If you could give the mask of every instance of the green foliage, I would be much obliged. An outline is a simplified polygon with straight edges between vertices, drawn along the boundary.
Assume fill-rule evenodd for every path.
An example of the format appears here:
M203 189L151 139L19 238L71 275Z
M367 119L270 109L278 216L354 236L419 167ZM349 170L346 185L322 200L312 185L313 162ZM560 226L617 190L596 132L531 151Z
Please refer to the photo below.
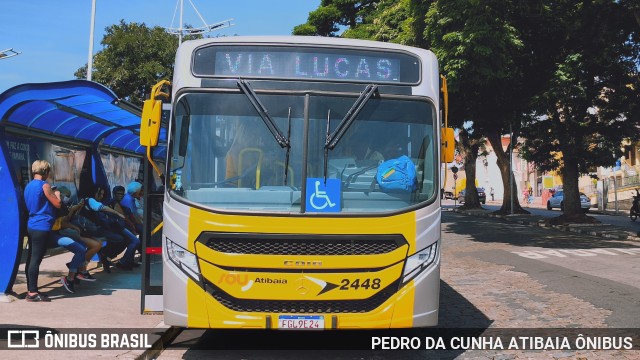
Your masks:
M322 6L316 10L309 13L308 23L315 27L318 35L323 36L331 36L338 31L337 23L339 22L340 16L340 11L334 6Z
M453 122L459 126L467 119L473 119L478 135L482 135L483 129L508 129L508 119L524 108L526 100L522 95L522 75L528 63L521 61L524 43L511 15L514 7L513 2L492 0L480 1L458 0L439 0L432 3L426 14L424 36L428 45L440 60L442 71L448 79L451 96L457 99L457 107L464 106L464 109L458 109L459 116L452 118Z
M94 55L92 80L110 88L120 97L140 106L147 97L152 86L162 79L172 79L175 56L178 45L178 38L168 33L161 27L148 28L144 23L127 23L122 19L119 24L113 25L106 28L106 32L101 42L103 49ZM76 71L75 76L79 78L86 78L86 65ZM185 37L186 40L202 36Z
M637 66L639 60L637 26L631 13L619 4L607 2L587 2L578 6L566 6L550 4L547 14L560 23L564 36L556 36L553 43L547 45L554 49L554 53L546 54L553 56L554 62L549 72L547 86L532 98L532 111L525 121L525 140L522 152L526 158L535 162L541 170L564 170L566 166L575 167L580 174L587 174L594 166L612 166L622 154L621 144L624 139L638 139L638 114L640 81Z
M411 24L415 19L411 17L409 0L391 1L386 0L380 3L377 9L371 17L372 27L374 31L372 39L385 42L393 42L408 45L413 45L417 43L415 35L412 30Z
M320 7L309 14L307 23L296 26L292 34L299 35L339 36L346 38L363 39L397 43L415 46L422 43L421 35L423 27L422 16L415 17L414 15L424 13L426 8L422 2L417 0L382 0L376 1L326 0L321 2Z
M374 10L378 1L372 0L361 1L351 0L322 0L319 8L309 13L307 23L296 26L293 31L294 35L338 36L338 32L346 27L349 29L355 29L358 25L362 24L364 19ZM357 30L365 36L365 38L369 38L366 34L366 30ZM349 35L354 38L357 35Z
M318 32L316 27L310 24L306 23L295 26L292 32L292 35L305 36L313 36L318 35Z

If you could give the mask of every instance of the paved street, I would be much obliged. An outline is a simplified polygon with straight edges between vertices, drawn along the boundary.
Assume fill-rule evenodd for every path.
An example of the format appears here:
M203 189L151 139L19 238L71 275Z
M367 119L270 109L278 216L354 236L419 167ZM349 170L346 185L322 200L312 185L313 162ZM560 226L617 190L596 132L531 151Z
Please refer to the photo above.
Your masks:
M640 281L640 242L620 240L589 236L531 225L522 225L501 219L470 216L445 210L443 214L443 237L440 328L640 328ZM614 357L621 359L639 359L639 351L516 351L512 350L492 351L482 350L435 352L337 352L333 351L304 353L287 351L230 351L204 352L197 349L198 342L204 343L222 341L220 332L185 331L178 340L197 347L188 349L167 349L158 359L194 359L207 355L219 359L275 359L304 357L308 359L404 359L408 358L477 359L606 359Z
M606 212L595 209L590 209L588 215L595 218L603 224L607 224L612 225L633 233L637 233L640 232L640 219L635 222L631 221L628 215L628 210L623 210L621 209L616 213L614 209L608 209ZM535 204L525 204L523 208L531 213L531 215L538 216L545 218L557 217L561 215L562 213L559 209L547 210L543 204L539 203L540 199L538 198ZM481 207L489 211L496 211L500 209L501 201L489 201ZM458 202L454 202L454 200L443 200L442 203L444 209L452 209L462 206Z
M493 327L640 327L640 314L637 310L640 293L639 242L613 240L562 232L555 230L472 217L451 213L445 213L442 274L443 280L469 301L479 307L491 319ZM448 321L457 326L461 326L459 318L447 319L447 312L443 310L443 326L448 326Z

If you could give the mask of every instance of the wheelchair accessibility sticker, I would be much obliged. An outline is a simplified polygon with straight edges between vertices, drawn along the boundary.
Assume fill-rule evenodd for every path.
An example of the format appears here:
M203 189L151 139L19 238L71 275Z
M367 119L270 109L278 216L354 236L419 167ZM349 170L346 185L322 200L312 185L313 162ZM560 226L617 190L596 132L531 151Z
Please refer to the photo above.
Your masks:
M324 178L308 178L306 184L307 189L306 202L306 212L340 212L341 206L341 195L340 188L341 184L339 179L327 179L325 184Z

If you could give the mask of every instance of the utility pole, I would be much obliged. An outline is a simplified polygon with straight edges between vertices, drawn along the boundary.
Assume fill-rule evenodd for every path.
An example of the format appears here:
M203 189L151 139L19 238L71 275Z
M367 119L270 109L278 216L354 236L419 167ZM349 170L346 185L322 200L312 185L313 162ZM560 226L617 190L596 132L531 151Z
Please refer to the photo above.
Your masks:
M614 182L613 180L614 188L614 202L615 214L617 215L619 211L618 206L618 196L617 191L618 193L617 184L617 173L614 169L613 175L614 173Z
M179 25L180 29L179 34L179 46L182 42L182 27L184 23L183 20L183 0L180 0L180 12Z
M92 0L92 5L90 25L89 51L88 56L87 74L86 79L91 82L92 79L92 74L93 52L94 35L95 21L96 0Z
M454 200L454 208L457 207L457 181L458 177L457 172L458 172L458 168L454 166L454 167L451 168L452 174L453 172L454 186L454 194L453 192Z
M509 175L510 179L510 212L512 216L514 213L514 202L513 197L514 193L513 186L513 147L514 149L513 142L513 132L511 122L510 125L510 141L509 145L510 163L510 171Z

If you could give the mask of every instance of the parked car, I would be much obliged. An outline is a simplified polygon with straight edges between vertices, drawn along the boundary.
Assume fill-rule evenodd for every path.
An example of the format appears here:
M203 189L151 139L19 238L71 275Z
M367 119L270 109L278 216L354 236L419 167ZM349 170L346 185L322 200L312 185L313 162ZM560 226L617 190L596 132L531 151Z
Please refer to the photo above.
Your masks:
M454 192L448 191L444 191L443 196L444 199L454 199L455 197L453 193Z
M560 208L561 211L564 211L563 197L563 191L559 189L553 196L548 199L547 204L547 210L551 210L554 208ZM588 211L591 206L591 202L590 198L585 195L584 193L580 193L580 201L581 207L585 212L589 212Z
M478 198L480 203L485 204L486 204L486 194L484 188L477 188ZM458 195L458 202L463 203L464 203L465 198L466 190L467 189L460 191Z

